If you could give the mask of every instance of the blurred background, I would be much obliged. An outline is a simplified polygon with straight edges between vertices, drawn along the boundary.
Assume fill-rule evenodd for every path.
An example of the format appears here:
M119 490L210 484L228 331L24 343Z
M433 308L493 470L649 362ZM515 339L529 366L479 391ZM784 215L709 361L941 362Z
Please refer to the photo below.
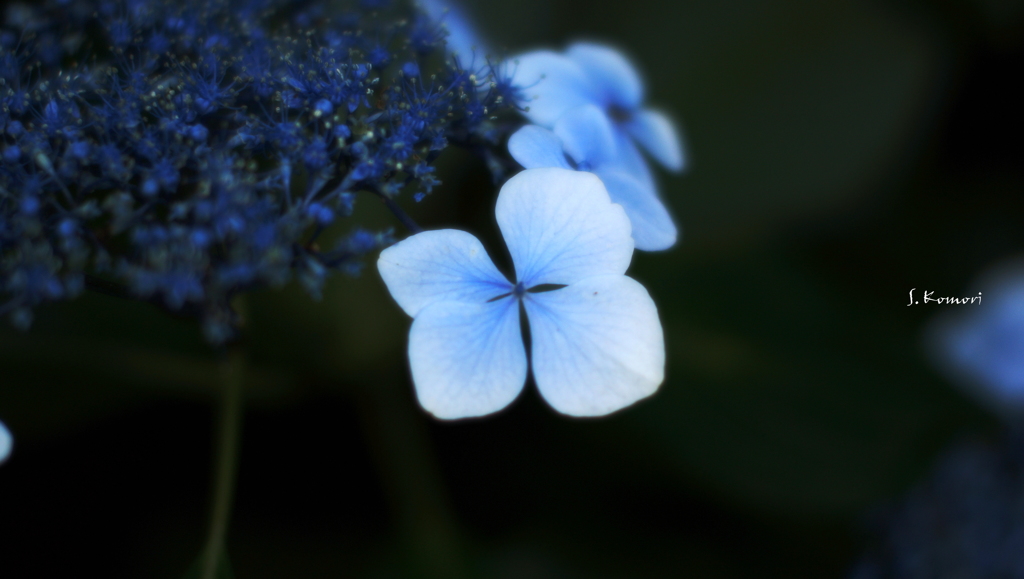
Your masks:
M657 395L605 420L574 420L556 415L531 386L508 410L486 419L442 424L416 406L404 351L409 321L391 300L371 263L360 278L335 277L318 304L296 288L250 295L246 304L247 399L236 504L227 546L236 577L695 578L846 577L871 540L871 520L924 476L942 449L965 436L995 436L1000 423L930 368L922 349L922 330L939 307L906 307L911 287L964 296L974 276L993 263L1024 252L1024 89L1024 2L1009 0L796 0L654 1L485 0L465 6L482 36L511 53L583 38L610 41L626 49L646 75L649 102L671 112L685 132L691 167L684 176L660 174L661 191L684 230L681 244L666 253L637 253L631 271L659 304L668 350L667 380ZM192 322L170 318L151 306L88 294L75 302L44 307L27 335L0 326L0 416L16 436L14 455L0 470L0 577L181 577L199 554L206 532L217 388L217 362ZM427 228L455 226L477 233L494 255L503 252L493 222L494 187L483 161L450 148L441 159L442 187L409 212ZM388 223L387 210L368 198L357 204L365 222Z

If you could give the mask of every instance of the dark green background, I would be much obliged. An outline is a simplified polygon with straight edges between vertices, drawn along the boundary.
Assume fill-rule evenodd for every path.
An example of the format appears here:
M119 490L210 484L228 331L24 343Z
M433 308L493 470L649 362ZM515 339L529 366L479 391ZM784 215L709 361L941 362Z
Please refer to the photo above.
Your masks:
M631 274L647 286L660 308L668 351L667 380L656 396L604 420L568 420L545 407L532 385L508 410L487 419L440 424L416 407L404 352L409 321L391 300L371 263L361 278L335 277L319 304L294 287L247 299L248 400L237 502L228 548L236 577L751 578L842 577L867 542L864 522L871 509L894 499L924 473L937 452L959 435L997 430L998 424L929 369L921 352L922 328L939 309L905 306L912 286L958 295L985 266L1024 250L1023 102L1024 6L997 0L844 1L744 0L698 2L522 0L470 5L483 36L513 52L583 38L611 40L631 53L648 80L649 101L679 119L691 153L686 175L658 175L665 198L684 229L682 243L669 252L636 255ZM11 577L78 576L181 578L203 545L218 365L191 321L170 319L152 307L88 295L72 304L44 307L31 333L0 329L0 415L16 434L15 454L0 470L0 575ZM503 251L493 223L494 188L481 161L454 149L442 156L443 187L409 211L426 227L458 226L478 234L495 255ZM386 225L390 215L368 195L358 206L360 219Z

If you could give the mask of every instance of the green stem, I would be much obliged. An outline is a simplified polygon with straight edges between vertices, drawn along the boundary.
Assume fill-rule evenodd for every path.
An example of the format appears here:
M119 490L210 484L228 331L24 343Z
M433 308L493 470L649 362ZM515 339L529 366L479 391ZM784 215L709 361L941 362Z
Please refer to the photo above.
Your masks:
M407 546L416 575L431 578L455 579L467 576L464 550L455 515L451 511L422 414L411 402L411 392L400 391L396 385L406 381L402 374L393 381L379 380L365 393L362 400L363 422L388 491L403 540Z
M242 416L242 402L244 366L244 356L240 348L236 346L228 351L220 366L220 376L223 389L214 485L213 503L207 539L202 558L200 573L200 579L215 579L218 569L223 563L220 559L223 554L232 506L237 466Z

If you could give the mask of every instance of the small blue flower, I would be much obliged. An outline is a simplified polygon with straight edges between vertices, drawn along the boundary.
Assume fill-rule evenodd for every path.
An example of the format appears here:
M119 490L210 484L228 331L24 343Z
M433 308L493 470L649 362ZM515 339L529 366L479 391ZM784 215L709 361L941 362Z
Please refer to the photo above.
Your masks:
M985 275L977 286L982 292L970 296L980 298L981 303L958 305L956 310L938 318L928 333L933 361L958 383L967 387L1000 414L1024 416L1024 263L1017 262L1001 266Z
M543 397L556 411L575 416L596 416L611 413L653 393L663 380L665 355L662 329L655 305L643 286L625 275L634 249L629 220L620 206L612 203L604 186L595 175L557 168L527 170L511 178L500 190L495 213L516 269L516 282L511 282L498 271L477 238L457 229L421 232L381 252L377 266L395 301L414 319L409 336L409 359L420 405L437 417L451 419L485 415L504 408L521 392L527 377L527 358L520 329L520 303L524 306L531 327L533 377Z
M683 146L673 124L665 114L642 106L644 94L642 82L634 67L620 52L608 46L590 43L575 43L563 55L546 49L514 56L514 82L531 98L526 115L532 122L551 129L563 114L580 106L594 104L604 111L611 121L621 162L640 182L654 189L653 178L634 141L664 166L673 171L681 171L685 165Z
M3 464L9 456L13 447L13 436L1 420L0 423L0 464Z
M631 221L636 249L648 251L667 249L676 243L677 230L668 212L653 188L646 186L626 170L619 161L613 127L606 116L597 106L589 104L568 111L555 122L553 131L534 125L525 126L511 136L508 145L510 155L527 169L555 167L592 172L599 176L605 185L613 202L622 205Z

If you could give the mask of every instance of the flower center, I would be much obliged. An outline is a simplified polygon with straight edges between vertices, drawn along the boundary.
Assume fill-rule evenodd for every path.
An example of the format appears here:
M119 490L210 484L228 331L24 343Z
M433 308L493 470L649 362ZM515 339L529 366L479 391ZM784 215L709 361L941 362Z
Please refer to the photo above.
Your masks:
M523 282L518 282L514 288L512 294L518 299L522 299L527 291Z
M614 121L619 124L628 122L632 119L633 111L614 104L608 107L608 116Z

